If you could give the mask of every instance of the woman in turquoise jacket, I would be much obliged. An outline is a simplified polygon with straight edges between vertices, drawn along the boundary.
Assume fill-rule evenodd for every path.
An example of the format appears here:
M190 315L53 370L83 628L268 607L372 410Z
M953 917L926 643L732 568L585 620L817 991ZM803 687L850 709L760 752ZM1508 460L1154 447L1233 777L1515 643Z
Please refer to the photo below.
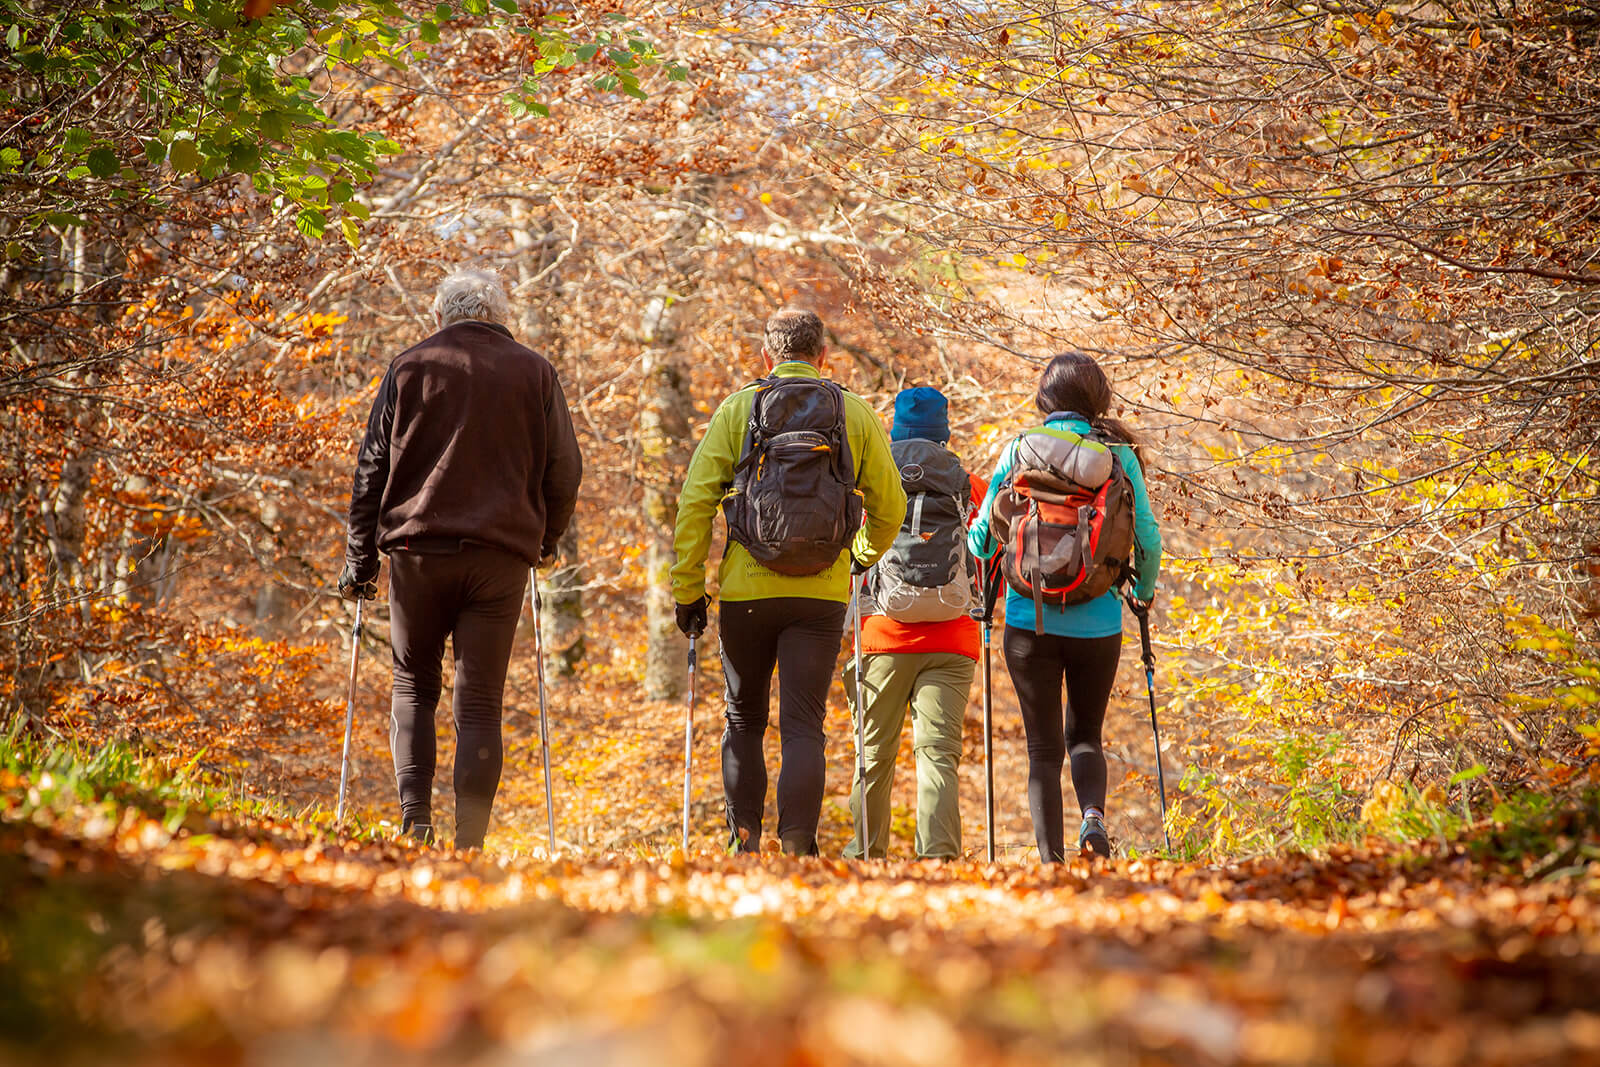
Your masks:
M1065 859L1061 774L1069 755L1073 783L1082 815L1078 847L1105 857L1111 852L1105 825L1106 766L1102 742L1103 723L1120 656L1122 637L1122 606L1116 588L1092 600L1063 608L1045 604L1038 628L1034 601L1010 589L1006 597L1004 647L1007 667L1019 698L1029 754L1029 806L1042 862L1059 862ZM1143 611L1153 598L1160 566L1161 535L1150 504L1133 434L1108 413L1113 395L1109 381L1093 358L1069 351L1054 357L1043 373L1035 402L1048 428L1096 434L1117 452L1133 489L1135 537L1133 595ZM969 530L970 549L979 559L992 560L998 549L989 529L994 500L1009 480L1016 458L1016 441L1008 447L991 478L979 516Z

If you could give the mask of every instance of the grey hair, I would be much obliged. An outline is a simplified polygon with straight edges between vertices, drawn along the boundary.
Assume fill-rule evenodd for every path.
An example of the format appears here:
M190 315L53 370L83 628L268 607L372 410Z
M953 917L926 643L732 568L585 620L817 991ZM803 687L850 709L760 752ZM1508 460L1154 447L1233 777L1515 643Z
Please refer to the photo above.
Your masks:
M507 316L508 300L502 281L495 272L475 269L462 269L449 274L439 283L433 305L441 326L448 326L462 321L473 320L502 324Z
M816 313L807 309L788 307L776 313L766 321L764 332L764 344L770 356L776 361L796 359L814 363L823 349L824 329L822 321Z

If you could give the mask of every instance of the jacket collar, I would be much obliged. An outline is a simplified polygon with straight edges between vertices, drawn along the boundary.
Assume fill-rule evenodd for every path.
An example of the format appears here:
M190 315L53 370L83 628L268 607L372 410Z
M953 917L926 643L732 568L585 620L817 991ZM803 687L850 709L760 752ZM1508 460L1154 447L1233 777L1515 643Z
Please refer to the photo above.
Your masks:
M478 320L466 319L453 323L449 326L443 327L440 332L463 326L475 326L489 329L499 333L508 339L514 339L513 335L509 329L502 325L484 320Z
M786 360L776 364L769 373L771 376L787 378L803 378L821 379L821 374L817 367L810 363L799 360Z
M1044 421L1045 425L1051 427L1064 423L1077 427L1092 428L1090 420L1078 413L1070 411L1057 411L1048 415Z

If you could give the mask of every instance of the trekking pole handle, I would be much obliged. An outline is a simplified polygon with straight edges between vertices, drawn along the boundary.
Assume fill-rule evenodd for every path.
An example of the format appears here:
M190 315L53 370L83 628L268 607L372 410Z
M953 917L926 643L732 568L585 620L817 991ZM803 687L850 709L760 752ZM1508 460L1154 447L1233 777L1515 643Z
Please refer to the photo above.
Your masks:
M1153 676L1155 662L1149 623L1150 603L1137 600L1131 593L1124 593L1124 600L1138 621L1141 641L1141 659L1148 675Z
M983 612L981 619L986 625L992 622L1002 583L1001 578L1002 572L997 560L992 557L980 561L980 573L982 582Z

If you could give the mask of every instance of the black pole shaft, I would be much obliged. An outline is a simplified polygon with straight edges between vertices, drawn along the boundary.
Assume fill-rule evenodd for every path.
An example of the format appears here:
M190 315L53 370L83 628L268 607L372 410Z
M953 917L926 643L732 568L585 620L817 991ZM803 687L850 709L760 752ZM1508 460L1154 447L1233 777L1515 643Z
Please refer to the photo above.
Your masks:
M1172 848L1167 823L1167 806L1165 792L1164 775L1154 690L1154 671L1155 663L1149 626L1148 609L1135 612L1140 628L1142 661L1145 669L1151 723L1154 742L1159 795L1164 844L1169 854Z
M990 654L994 608L999 595L1001 572L997 559L980 560L979 569L981 582L983 641L982 676L983 720L983 743L985 770L986 846L987 861L993 863L996 857L993 739L993 704Z

